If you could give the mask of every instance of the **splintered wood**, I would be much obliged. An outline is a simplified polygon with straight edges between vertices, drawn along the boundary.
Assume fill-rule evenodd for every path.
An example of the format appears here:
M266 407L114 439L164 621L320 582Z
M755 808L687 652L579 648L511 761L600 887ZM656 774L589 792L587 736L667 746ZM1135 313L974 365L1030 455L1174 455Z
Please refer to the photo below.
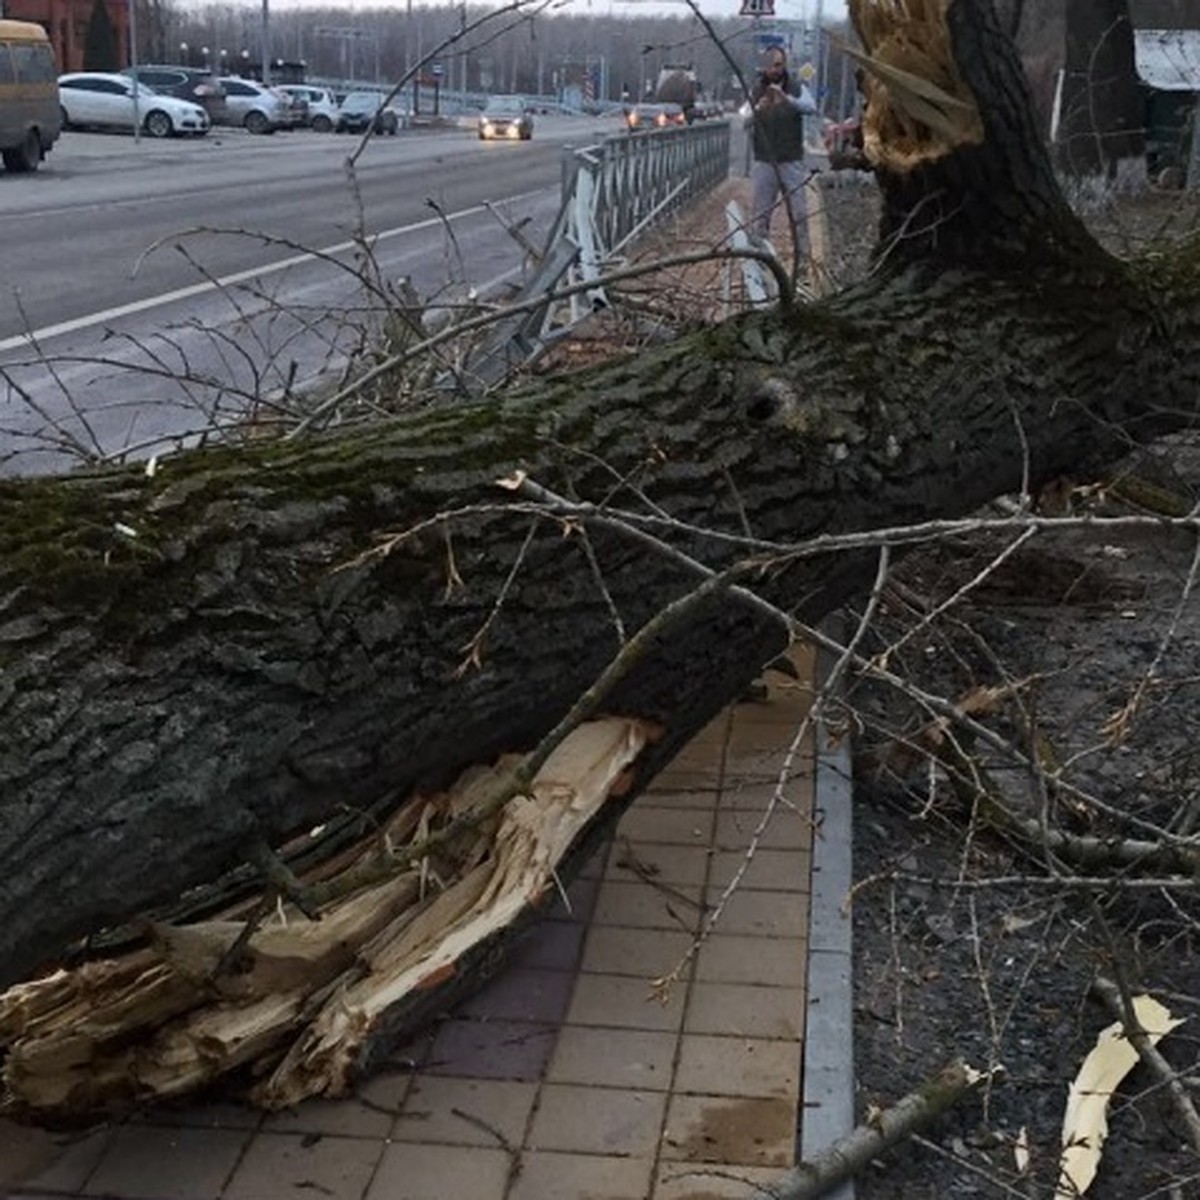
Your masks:
M309 1096L343 1094L388 1015L414 994L453 977L465 954L513 924L526 910L550 901L557 889L555 870L578 835L626 785L628 768L649 740L650 727L634 720L604 719L581 725L550 757L529 790L478 822L460 822L464 832L411 865L405 852L457 818L483 813L509 777L515 757L466 774L447 794L410 800L383 831L340 867L348 877L364 862L388 853L402 868L392 877L323 906L316 922L284 904L246 939L244 920L214 919L183 926L151 928L146 944L131 952L17 985L0 996L0 1059L4 1063L0 1112L32 1119L81 1117L195 1091L237 1071L253 1101L268 1109L289 1106Z

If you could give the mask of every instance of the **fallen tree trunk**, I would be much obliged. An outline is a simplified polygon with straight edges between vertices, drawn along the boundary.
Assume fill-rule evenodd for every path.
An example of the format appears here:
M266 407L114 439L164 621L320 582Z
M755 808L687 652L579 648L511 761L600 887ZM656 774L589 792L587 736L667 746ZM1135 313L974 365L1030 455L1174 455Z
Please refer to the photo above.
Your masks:
M102 949L77 941L188 898L194 917L222 907L195 892L255 861L318 823L361 841L452 782L465 768L534 747L640 626L699 582L685 555L719 572L759 553L754 588L811 622L861 588L875 564L871 552L780 554L762 546L966 513L996 495L1101 466L1140 441L1195 420L1198 378L1196 255L1130 267L1105 255L1064 205L1033 129L1021 68L984 0L906 6L863 0L854 7L873 72L866 140L887 207L878 269L864 285L810 308L753 314L625 363L529 385L494 402L426 411L301 442L189 453L140 469L0 484L0 986ZM619 799L600 807L573 844L610 822L662 764L783 647L784 627L728 589L716 588L641 650L602 705L655 731L623 772ZM645 523L663 546L612 523L542 505L511 484L519 478ZM403 1031L384 1014L359 1040ZM937 86L934 102L912 91L913 71ZM341 1087L342 1075L304 1084L306 1090ZM481 852L474 842L455 859L463 869Z

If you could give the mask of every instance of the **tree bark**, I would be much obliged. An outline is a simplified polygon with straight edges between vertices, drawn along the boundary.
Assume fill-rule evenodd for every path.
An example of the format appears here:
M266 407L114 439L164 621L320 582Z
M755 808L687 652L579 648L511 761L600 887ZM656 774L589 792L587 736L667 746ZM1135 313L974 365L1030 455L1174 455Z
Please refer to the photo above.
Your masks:
M985 0L949 0L942 21L920 26L898 6L861 0L853 8L867 49L883 59L900 32L926 45L932 79L955 90L959 128L922 126L902 88L875 87L867 114L887 207L878 270L863 285L809 308L747 315L627 362L529 384L497 401L424 411L303 441L188 453L139 469L0 483L0 985L78 957L77 940L175 903L276 845L318 823L368 829L415 796L444 786L466 767L533 746L599 674L630 634L700 581L693 567L609 525L548 515L497 483L519 471L561 496L688 524L656 531L674 548L720 571L749 553L717 534L785 542L967 513L996 495L1102 467L1136 443L1195 421L1199 379L1195 254L1133 267L1104 254L1064 204L1031 121L1021 67ZM638 757L623 797L597 819L608 824L672 754L782 649L784 629L735 593L718 589L641 654L604 706L658 727L662 738ZM875 556L865 551L781 558L755 576L755 590L813 622L868 582ZM389 553L370 552L404 530Z

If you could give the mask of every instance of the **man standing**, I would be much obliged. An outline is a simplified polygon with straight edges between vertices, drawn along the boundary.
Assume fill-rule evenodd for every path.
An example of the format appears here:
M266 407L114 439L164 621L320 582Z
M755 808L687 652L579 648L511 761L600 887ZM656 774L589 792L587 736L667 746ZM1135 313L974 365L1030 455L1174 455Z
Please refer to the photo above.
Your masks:
M764 239L768 236L773 209L781 197L791 222L798 257L807 255L805 186L811 173L805 162L804 115L817 113L815 102L805 85L793 83L787 70L785 53L780 47L771 47L765 52L760 73L742 113L751 130L754 163L751 169L752 192L750 230L752 237Z

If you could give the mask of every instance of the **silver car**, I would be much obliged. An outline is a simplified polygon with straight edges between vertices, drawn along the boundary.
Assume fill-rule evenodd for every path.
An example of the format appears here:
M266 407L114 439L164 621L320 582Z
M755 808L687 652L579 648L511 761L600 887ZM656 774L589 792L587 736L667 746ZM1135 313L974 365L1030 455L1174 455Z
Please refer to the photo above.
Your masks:
M273 89L253 80L229 77L221 79L226 95L226 111L222 124L246 128L250 133L267 134L291 126L291 107L289 101Z
M163 95L123 74L95 72L76 72L59 76L59 95L64 127L103 129L134 130L136 126L155 138L189 135L203 136L209 131L210 121L205 109L187 100Z

